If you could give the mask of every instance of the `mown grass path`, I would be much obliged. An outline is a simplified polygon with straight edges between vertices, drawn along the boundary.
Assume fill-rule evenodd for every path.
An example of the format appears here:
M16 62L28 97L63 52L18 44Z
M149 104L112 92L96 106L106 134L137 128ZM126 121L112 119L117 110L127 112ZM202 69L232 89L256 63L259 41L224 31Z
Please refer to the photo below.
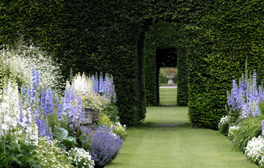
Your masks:
M187 107L147 107L147 116L143 125L136 128L128 128L128 136L124 143L120 153L114 161L109 165L105 167L110 168L253 168L257 166L247 161L245 156L240 152L231 151L233 146L231 142L224 136L217 131L208 129L195 129L190 127L190 125L187 114ZM183 124L180 126L175 126L171 124Z
M179 107L175 106L173 107L147 107L146 119L142 125L136 128L127 128L128 136L124 143L119 155L117 157L111 164L106 166L106 168L257 168L258 166L247 161L242 152L238 152L232 151L233 145L228 139L228 138L219 133L219 131L207 129L197 129L191 128L190 122L188 118L188 107ZM174 100L164 100L161 96L161 100L164 104L175 101L175 97L170 95ZM166 92L169 91L168 94L172 94L171 90L161 90Z

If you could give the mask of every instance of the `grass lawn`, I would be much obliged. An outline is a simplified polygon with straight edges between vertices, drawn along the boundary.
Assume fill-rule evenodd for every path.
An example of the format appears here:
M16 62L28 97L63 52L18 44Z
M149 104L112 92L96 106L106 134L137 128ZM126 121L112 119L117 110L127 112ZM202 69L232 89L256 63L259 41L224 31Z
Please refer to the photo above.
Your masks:
M161 88L159 89L160 91L160 104L163 105L176 105L177 103L177 88Z
M128 136L124 143L119 155L117 157L111 164L106 166L106 168L258 168L255 164L248 162L242 152L231 151L234 145L228 140L228 138L219 133L219 131L207 129L195 129L190 127L190 123L188 117L188 107L179 107L175 106L173 107L148 107L145 122L136 128L127 128ZM178 127L169 124L182 124Z

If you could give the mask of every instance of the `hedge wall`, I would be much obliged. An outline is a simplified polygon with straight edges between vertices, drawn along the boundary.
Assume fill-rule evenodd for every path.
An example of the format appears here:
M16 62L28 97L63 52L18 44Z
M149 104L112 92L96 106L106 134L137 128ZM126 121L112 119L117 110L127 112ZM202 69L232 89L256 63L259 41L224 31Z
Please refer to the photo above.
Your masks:
M210 6L210 9L206 15L202 18L197 30L189 30L188 32L192 34L192 38L195 37L191 45L194 47L188 47L192 54L189 57L190 66L189 91L189 114L192 124L210 128L217 129L217 124L222 116L226 114L224 107L226 103L226 91L231 89L232 85L232 79L238 80L241 75L245 70L245 64L246 56L248 59L248 67L251 72L256 69L258 76L258 83L260 83L260 79L263 78L263 71L264 65L263 61L264 55L264 40L263 35L264 31L262 28L264 25L262 19L263 18L264 2L260 0L238 1L229 1L219 0Z

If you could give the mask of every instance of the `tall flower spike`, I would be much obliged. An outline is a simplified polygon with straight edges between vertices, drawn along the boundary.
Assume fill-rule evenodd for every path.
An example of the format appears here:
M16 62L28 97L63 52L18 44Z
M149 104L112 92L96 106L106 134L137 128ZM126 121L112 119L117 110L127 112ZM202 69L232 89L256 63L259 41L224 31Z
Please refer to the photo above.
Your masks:
M253 85L256 89L257 85L257 78L256 71L254 69L253 78Z
M34 75L36 75L35 79L36 77L36 87L38 87L39 83L39 73L36 69L36 74Z
M96 93L98 93L99 89L98 91L98 79L96 74L95 76L91 76L95 79L93 80L94 84L93 87L93 91Z
M42 92L41 101L41 109L43 113L46 113L45 109L46 111L46 89L44 88Z
M99 80L99 93L104 94L104 82L102 74L101 73Z
M46 98L46 110L45 113L46 111L45 115L47 115L45 116L52 115L54 111L54 107L53 100L52 92L49 88L47 91Z
M62 118L63 106L64 105L60 104L58 106L58 120L59 122Z

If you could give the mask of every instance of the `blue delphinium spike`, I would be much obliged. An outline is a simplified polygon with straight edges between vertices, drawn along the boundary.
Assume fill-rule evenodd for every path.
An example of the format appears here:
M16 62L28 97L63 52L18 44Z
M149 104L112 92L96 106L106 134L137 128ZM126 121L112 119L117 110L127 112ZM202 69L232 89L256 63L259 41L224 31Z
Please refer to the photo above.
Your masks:
M102 74L101 73L99 80L99 93L103 94L104 92L104 82Z
M257 83L257 78L256 71L254 69L253 76L253 85L256 89Z
M46 98L46 108L45 115L47 116L48 115L52 115L54 111L54 107L53 100L52 92L49 88L47 91Z
M60 104L58 106L58 120L59 122L62 118L63 106L64 105Z
M38 87L39 83L39 73L36 69L36 87Z
M43 89L41 99L41 109L44 114L46 113L46 89Z
M93 90L96 94L97 93L99 92L98 85L98 80L97 75L95 75L94 80Z

